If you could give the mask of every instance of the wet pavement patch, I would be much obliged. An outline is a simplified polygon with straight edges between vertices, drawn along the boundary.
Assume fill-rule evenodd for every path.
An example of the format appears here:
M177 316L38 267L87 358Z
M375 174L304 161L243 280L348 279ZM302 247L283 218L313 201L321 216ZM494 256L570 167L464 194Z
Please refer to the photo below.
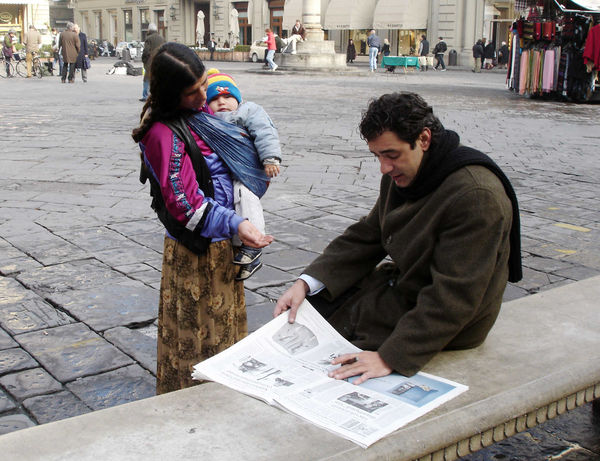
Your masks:
M124 354L82 323L77 323L35 332L22 334L16 337L17 341L39 361L47 371L62 383L68 382L80 377L91 375L120 367L132 363L132 359Z

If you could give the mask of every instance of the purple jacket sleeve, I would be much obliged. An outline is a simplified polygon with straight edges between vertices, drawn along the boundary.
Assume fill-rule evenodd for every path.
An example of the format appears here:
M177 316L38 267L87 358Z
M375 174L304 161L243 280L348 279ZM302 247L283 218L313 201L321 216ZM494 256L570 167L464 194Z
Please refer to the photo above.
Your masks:
M195 230L202 218L206 214L201 232L201 236L217 239L223 239L230 238L237 233L237 229L243 218L237 216L231 207L224 206L209 197L205 197L204 192L199 188L191 160L185 152L185 147L183 142L173 135L172 131L160 123L155 123L143 140L141 144L145 162L151 173L160 185L162 196L169 213L190 230ZM209 202L212 206L208 207Z

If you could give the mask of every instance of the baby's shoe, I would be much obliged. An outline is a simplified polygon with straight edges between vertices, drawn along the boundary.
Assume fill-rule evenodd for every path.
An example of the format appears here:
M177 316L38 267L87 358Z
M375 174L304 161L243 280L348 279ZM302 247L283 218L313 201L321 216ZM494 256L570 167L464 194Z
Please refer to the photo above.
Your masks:
M242 281L247 279L260 269L262 268L263 264L259 259L255 259L252 263L242 266L235 280Z
M252 263L256 260L262 255L262 251L258 248L254 248L244 245L242 245L239 250L234 257L233 263L239 265L248 265Z

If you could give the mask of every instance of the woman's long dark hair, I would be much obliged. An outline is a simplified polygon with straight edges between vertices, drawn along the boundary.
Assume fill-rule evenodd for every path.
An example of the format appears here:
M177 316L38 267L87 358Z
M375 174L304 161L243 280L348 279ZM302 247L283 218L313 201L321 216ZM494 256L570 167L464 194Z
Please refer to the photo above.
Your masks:
M134 141L138 142L143 138L154 122L172 120L180 115L180 103L183 90L195 84L203 75L205 71L205 66L193 50L182 44L171 42L166 42L153 54L150 72L150 95L141 113L142 124L131 132ZM149 110L149 114L144 119L144 115Z

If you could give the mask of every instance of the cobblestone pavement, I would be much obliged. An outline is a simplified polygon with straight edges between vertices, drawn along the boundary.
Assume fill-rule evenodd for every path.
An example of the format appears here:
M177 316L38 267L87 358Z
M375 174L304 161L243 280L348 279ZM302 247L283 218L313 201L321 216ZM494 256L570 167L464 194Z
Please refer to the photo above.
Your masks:
M138 150L129 136L140 112L141 77L105 75L113 61L105 58L92 62L88 83L62 84L58 78L2 80L2 136L0 146L0 434L151 396L154 392L157 295L160 281L162 230L150 208L147 189L138 182ZM419 92L431 103L447 128L455 129L466 143L491 155L511 178L521 202L525 280L507 288L505 299L513 299L600 273L600 206L598 202L600 107L525 99L505 91L503 74L460 71L370 75L363 67L347 75L246 72L260 69L260 64L218 63L223 70L234 74L245 98L263 104L279 128L285 160L282 175L273 182L264 200L268 229L277 239L266 251L265 267L246 283L250 330L255 329L270 319L274 300L335 235L370 209L378 192L379 167L356 131L359 118L369 99L386 92L406 90ZM566 459L600 459L598 426L591 425L591 405L474 455L471 459L545 459L552 455Z

